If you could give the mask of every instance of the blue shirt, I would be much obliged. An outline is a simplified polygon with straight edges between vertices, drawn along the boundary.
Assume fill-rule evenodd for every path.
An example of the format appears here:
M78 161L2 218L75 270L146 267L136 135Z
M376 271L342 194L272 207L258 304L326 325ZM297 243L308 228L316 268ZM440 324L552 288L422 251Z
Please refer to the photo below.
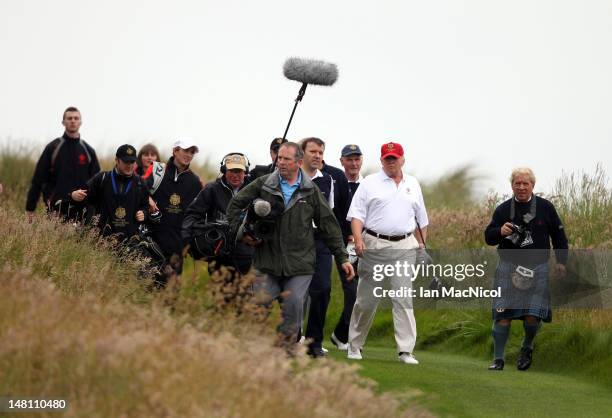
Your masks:
M296 182L291 186L279 173L280 179L280 184L281 190L283 194L285 204L286 206L293 194L299 187L302 178L301 169L298 172L298 177Z

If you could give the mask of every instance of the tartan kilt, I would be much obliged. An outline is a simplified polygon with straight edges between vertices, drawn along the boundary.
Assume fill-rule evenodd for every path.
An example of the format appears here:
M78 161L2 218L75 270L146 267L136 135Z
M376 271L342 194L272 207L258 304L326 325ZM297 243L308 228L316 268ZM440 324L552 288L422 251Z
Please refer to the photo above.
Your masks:
M550 301L549 282L549 267L546 263L537 265L533 268L534 272L533 285L528 289L523 290L515 287L512 280L512 276L518 265L506 261L500 260L497 266L493 286L494 289L501 288L501 295L497 298L493 298L492 303L492 317L494 321L504 319L522 319L526 316L533 316L539 318L545 322L552 322L552 313Z

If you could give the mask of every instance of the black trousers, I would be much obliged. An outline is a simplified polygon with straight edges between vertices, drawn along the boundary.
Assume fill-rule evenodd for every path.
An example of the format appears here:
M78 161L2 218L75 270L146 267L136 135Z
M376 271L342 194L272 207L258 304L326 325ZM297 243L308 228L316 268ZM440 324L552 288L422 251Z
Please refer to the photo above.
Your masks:
M93 211L93 207L88 207L85 205L66 199L62 201L58 201L53 204L47 206L47 213L50 215L56 215L64 222L84 222L88 219L87 213Z
M307 327L305 337L312 340L310 348L319 348L322 346L324 325L331 294L331 279L332 257L331 253L323 241L316 239L316 262L315 271L309 288L310 304Z
M342 285L344 300L344 305L342 313L336 326L333 333L342 343L347 343L348 341L349 326L353 308L356 300L358 280L357 274L350 283L346 280L346 276L340 264L336 262L337 267ZM357 271L357 263L352 264L356 273Z

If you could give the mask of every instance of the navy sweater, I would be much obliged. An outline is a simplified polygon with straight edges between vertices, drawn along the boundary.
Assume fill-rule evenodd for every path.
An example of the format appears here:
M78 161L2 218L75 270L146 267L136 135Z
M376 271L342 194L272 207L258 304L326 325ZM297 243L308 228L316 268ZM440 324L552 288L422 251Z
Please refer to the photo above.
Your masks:
M562 222L551 202L543 198L534 195L536 202L536 216L526 227L530 230L533 240L533 244L521 248L519 245L514 245L511 240L501 235L501 227L507 222L512 222L516 224L525 226L522 216L530 211L531 202L515 202L515 214L514 219L510 219L511 205L511 199L500 204L495 210L491 221L485 231L485 240L488 245L497 245L499 250L537 250L535 251L500 251L500 256L503 260L520 264L535 265L547 262L550 255L550 246L551 242L555 251L557 262L564 264L567 262L567 256L568 242Z

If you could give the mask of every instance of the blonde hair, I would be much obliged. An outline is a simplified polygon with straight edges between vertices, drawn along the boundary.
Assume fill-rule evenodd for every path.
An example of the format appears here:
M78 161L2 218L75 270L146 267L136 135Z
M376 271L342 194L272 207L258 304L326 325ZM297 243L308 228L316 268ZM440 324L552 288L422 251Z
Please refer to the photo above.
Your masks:
M520 167L513 169L511 174L510 181L512 185L514 181L517 176L524 175L528 176L529 179L533 185L535 185L536 180L535 176L533 172L530 168L524 167Z

